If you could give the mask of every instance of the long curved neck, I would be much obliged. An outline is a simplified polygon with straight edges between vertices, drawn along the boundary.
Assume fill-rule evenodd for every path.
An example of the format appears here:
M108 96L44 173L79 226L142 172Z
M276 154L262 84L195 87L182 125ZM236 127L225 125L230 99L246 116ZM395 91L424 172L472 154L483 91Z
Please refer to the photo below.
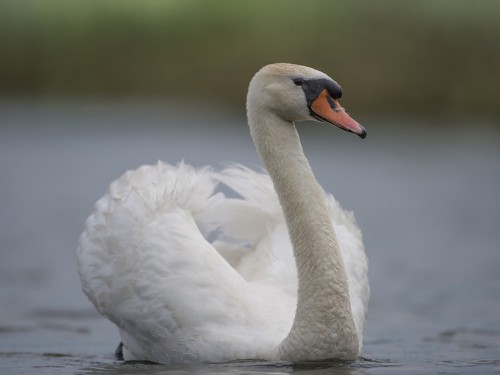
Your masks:
M259 154L272 179L284 213L296 261L298 274L298 297L295 318L290 332L276 350L276 359L289 360L314 360L332 358L351 360L358 357L358 340L351 311L346 275L333 228L326 207L324 195L305 156L294 124L273 115L256 117L249 114L249 121L251 133Z

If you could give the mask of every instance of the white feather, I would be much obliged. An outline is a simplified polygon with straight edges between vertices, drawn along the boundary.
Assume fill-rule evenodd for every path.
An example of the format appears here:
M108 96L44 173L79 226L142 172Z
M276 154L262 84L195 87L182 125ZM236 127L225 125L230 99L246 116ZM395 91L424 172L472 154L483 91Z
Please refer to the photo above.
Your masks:
M283 216L271 181L267 175L237 166L216 173L209 169L196 170L185 164L173 166L160 162L154 166L145 166L127 173L111 184L109 193L97 202L94 213L87 220L78 251L79 269L84 291L101 313L115 323L120 329L128 359L148 359L162 363L201 361L220 362L235 358L265 358L285 337L290 330L295 312L297 281L296 265ZM368 302L367 264L360 233L351 214L345 213L330 194L328 205L348 275L352 309L358 333L362 337ZM242 198L228 198L214 189L222 182L239 194ZM200 228L218 232L210 244Z

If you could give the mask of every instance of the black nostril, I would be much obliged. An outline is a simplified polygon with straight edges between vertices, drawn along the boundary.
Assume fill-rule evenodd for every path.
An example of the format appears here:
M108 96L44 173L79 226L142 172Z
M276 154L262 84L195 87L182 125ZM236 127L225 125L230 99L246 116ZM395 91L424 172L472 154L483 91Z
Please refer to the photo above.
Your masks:
M340 111L339 110L337 107L337 106L331 96L329 96L328 95L327 100L331 108L336 112Z

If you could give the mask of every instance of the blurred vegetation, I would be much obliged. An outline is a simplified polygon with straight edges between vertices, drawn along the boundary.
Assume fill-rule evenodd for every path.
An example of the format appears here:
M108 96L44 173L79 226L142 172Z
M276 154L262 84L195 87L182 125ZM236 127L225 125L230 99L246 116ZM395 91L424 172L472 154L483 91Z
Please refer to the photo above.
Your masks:
M352 111L374 114L463 116L498 120L500 116L499 84L500 52L500 0L380 0L335 1L317 0L301 1L167 0L121 1L101 0L1 0L0 5L0 96L62 96L161 96L188 99L214 100L243 105L249 79L260 66L273 62L292 62L312 66L329 74L344 87L344 103Z

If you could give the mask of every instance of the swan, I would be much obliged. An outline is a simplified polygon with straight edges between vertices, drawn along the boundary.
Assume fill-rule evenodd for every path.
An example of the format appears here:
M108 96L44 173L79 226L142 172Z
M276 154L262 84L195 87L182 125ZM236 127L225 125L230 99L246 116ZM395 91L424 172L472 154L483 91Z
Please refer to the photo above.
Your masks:
M294 122L311 120L329 123L364 138L366 130L348 115L338 102L342 94L341 87L326 74L309 67L281 63L263 66L253 77L248 88L247 115L251 136L268 175L236 164L218 172L208 167L197 169L182 162L174 166L162 162L127 172L111 184L108 193L96 203L94 211L86 221L77 251L78 269L83 290L99 312L119 327L125 360L146 360L170 365L195 362L218 363L239 360L302 361L332 359L355 361L361 353L369 295L366 258L361 233L351 213L343 211L337 201L320 187L303 152ZM229 197L216 189L221 184L234 191L234 196Z

